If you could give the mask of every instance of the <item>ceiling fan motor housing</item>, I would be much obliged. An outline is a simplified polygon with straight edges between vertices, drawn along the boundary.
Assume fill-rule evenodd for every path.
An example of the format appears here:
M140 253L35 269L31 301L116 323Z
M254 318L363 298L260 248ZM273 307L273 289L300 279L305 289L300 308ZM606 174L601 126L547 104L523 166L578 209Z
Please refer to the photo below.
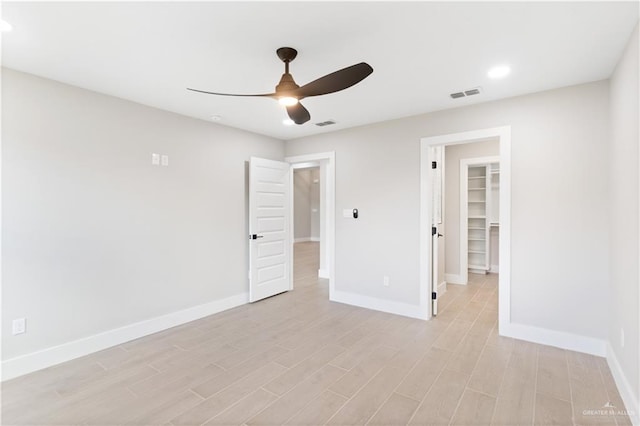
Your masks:
M294 91L300 87L296 84L291 74L287 72L282 75L279 83L275 89L276 94L282 96L286 95Z

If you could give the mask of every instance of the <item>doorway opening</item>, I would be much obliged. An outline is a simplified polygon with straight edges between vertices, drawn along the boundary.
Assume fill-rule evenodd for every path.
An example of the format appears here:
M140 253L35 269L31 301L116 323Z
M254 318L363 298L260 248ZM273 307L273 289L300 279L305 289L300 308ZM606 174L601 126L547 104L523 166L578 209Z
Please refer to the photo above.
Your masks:
M335 213L335 152L329 152L290 157L284 160L291 165L291 203L291 250L291 263L292 288L303 288L318 285L326 285L330 299L332 297L334 285Z
M320 243L321 239L320 230L320 166L318 161L311 163L304 163L300 166L293 165L293 220L294 230L293 235L294 239L293 260L293 278L294 288L307 287L318 283L320 262Z
M488 302L497 290L498 330L502 335L510 321L510 126L425 138L421 139L421 306L427 319L438 314L439 301L447 302L448 284L460 294L469 283L477 287L472 292L479 292L478 298Z

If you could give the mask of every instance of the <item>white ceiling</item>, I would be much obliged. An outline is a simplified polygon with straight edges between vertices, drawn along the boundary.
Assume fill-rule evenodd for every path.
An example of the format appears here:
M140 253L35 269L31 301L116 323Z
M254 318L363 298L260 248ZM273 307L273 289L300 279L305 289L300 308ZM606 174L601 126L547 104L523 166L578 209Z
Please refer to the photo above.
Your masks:
M545 2L492 3L380 2L269 2L241 3L237 2L35 3L3 2L2 15L15 29L2 37L2 60L4 66L170 111L207 120L213 115L221 115L220 123L285 140L370 123L602 79L609 78L638 19L638 2ZM301 126L284 127L285 109L269 98L227 98L188 92L185 87L232 93L272 92L284 69L274 51L281 46L295 47L299 53L290 70L300 85L341 68L363 61L374 67L374 73L358 85L339 93L303 100L311 115L311 121ZM486 74L490 66L509 63L513 72L505 80L489 80ZM449 93L480 86L484 93L473 98L450 100ZM338 124L321 129L313 123L334 119Z

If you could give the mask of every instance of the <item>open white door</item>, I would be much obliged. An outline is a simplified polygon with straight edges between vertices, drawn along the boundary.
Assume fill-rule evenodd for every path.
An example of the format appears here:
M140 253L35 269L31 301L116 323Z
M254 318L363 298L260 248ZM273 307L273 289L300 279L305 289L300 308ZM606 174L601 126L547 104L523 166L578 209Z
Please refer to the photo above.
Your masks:
M439 273L438 267L439 263L438 255L439 251L439 238L443 236L439 231L442 224L443 198L443 179L442 170L444 157L442 146L433 146L430 150L432 165L432 204L433 208L432 215L432 231L431 268L431 284L432 316L438 315L438 295Z
M291 276L290 253L291 241L289 209L290 197L290 165L287 163L252 157L250 161L249 205L250 271L249 301L254 302L292 289Z

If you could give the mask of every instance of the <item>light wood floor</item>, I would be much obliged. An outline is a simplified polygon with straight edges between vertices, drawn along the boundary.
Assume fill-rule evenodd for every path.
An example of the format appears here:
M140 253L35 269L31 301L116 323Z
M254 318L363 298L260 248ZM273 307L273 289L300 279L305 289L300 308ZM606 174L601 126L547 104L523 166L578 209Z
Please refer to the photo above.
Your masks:
M360 424L383 425L437 425L630 424L626 416L591 415L609 402L619 410L625 410L605 359L497 336L497 276L474 276L469 286L451 286L441 300L441 312L437 319L427 322L329 302L326 280L317 280L317 243L302 243L296 247L298 265L294 291L256 303L237 308L4 383L2 387L3 424L154 424L197 425L201 424L250 425L343 425Z

